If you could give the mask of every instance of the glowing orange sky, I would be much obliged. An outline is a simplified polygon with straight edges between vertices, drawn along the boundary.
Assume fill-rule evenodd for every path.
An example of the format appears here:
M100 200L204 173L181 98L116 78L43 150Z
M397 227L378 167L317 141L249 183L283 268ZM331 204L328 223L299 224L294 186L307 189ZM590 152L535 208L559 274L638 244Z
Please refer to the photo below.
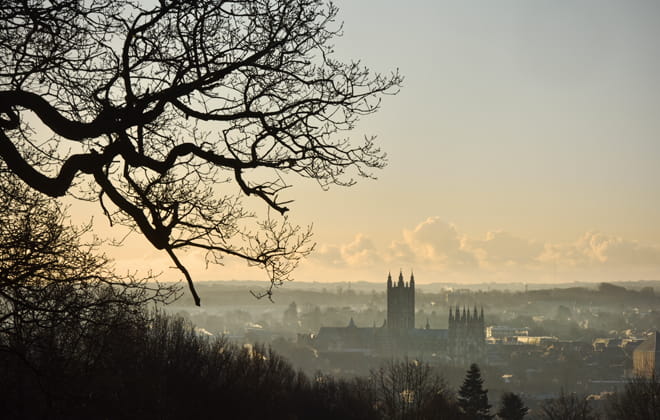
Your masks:
M346 33L335 45L339 57L357 58L375 70L385 72L398 67L406 78L400 95L385 98L381 112L364 120L352 135L358 139L367 134L377 134L390 162L377 181L362 180L356 187L322 191L313 183L293 180L291 219L300 224L314 223L318 251L301 266L296 278L307 281L383 281L388 271L414 269L419 282L469 281L543 281L660 279L660 117L660 49L656 48L660 33L660 3L607 1L415 1L338 1ZM110 251L120 268L139 267L164 271L163 279L179 278L164 254L151 250L142 238L131 237L123 248ZM205 268L199 255L192 253L183 256L197 279L266 279L265 275L228 259L226 266ZM96 220L99 231L105 231L103 219Z

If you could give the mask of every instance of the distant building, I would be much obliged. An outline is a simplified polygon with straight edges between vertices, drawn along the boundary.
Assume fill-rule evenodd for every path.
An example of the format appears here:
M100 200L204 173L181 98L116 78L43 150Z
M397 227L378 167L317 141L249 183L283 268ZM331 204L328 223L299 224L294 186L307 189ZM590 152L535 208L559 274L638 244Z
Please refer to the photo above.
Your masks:
M641 344L633 351L633 375L640 377L650 378L651 376L660 377L660 332L656 332L653 333Z
M593 351L602 352L608 349L620 348L622 343L622 339L618 338L595 338L592 344Z
M514 344L520 344L538 346L546 346L552 343L558 342L559 341L558 337L552 336L516 336Z
M405 282L401 272L396 283L392 282L392 275L387 276L387 316L381 327L357 327L352 318L347 327L322 327L315 336L299 337L318 350L323 351L358 352L368 354L402 354L411 355L415 354L443 356L458 365L466 365L473 362L481 362L485 360L486 354L484 318L483 309L478 314L476 306L472 312L464 307L462 313L456 305L454 312L450 306L448 329L431 329L428 320L424 329L415 328L415 279L411 273L409 282Z
M493 326L488 326L486 329L486 338L489 339L503 340L508 337L523 336L529 336L529 328L527 327L522 328L507 326L495 325Z
M632 355L635 349L645 341L643 339L629 338L625 338L627 339L623 339L621 343L621 347L627 354Z

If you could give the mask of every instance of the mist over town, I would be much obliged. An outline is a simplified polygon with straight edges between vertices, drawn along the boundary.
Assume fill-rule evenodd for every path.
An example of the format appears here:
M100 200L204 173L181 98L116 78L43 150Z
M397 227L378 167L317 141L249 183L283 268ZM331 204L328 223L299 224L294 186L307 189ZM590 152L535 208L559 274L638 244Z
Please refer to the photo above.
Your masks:
M433 1L397 2L386 0L5 0L0 3L0 419L448 419L453 420L656 419L660 410L660 141L660 48L660 3L651 1Z

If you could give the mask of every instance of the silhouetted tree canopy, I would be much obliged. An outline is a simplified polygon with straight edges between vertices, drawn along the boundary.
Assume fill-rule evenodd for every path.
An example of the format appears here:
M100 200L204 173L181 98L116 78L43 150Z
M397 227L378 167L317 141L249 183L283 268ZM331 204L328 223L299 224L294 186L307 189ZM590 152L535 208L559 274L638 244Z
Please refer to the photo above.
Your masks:
M185 276L196 303L200 304L190 275L178 256L179 249L203 249L209 262L219 263L225 254L240 257L267 270L273 286L286 279L298 260L311 250L309 231L269 217L259 222L241 203L241 196L257 196L272 210L285 214L288 203L278 196L292 173L316 180L322 187L353 184L353 175L370 176L370 170L384 166L384 155L369 137L356 144L341 133L353 128L359 117L377 111L382 94L395 93L401 81L399 74L373 74L358 62L341 62L334 58L332 40L341 34L335 5L318 0L273 1L163 0L156 2L73 0L53 2L5 0L0 7L0 160L30 187L54 198L69 194L81 199L98 201L111 224L125 225L143 234L155 248L165 251Z
M0 349L7 348L32 340L34 334L57 328L69 329L73 337L77 330L71 324L89 323L100 324L102 319L111 319L114 313L130 314L141 311L145 304L153 302L165 302L174 297L176 290L174 286L165 287L154 281L154 277L138 278L131 275L121 276L116 274L110 261L98 251L98 241L92 237L84 239L87 226L77 227L66 225L66 213L55 201L29 188L10 176L0 176Z
M176 295L175 286L162 287L152 277L142 278L116 275L110 261L98 251L98 240L85 234L87 227L78 228L68 225L65 211L56 201L33 190L5 173L0 179L0 378L0 412L3 418L61 418L52 402L68 400L71 405L84 405L85 397L92 390L86 387L96 365L108 367L107 350L112 342L126 350L132 346L129 334L117 339L117 332L134 331L137 324L145 325L145 309L148 304L168 301ZM124 359L118 358L112 363L120 364Z

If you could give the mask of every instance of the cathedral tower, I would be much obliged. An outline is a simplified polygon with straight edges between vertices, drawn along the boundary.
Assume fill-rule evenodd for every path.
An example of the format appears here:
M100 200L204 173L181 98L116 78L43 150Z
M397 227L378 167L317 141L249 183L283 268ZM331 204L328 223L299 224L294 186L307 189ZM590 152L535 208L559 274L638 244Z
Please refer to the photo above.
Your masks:
M414 276L411 272L410 282L404 283L402 271L395 286L392 281L391 274L388 274L387 287L387 325L390 330L409 330L414 329L415 307L415 285Z

